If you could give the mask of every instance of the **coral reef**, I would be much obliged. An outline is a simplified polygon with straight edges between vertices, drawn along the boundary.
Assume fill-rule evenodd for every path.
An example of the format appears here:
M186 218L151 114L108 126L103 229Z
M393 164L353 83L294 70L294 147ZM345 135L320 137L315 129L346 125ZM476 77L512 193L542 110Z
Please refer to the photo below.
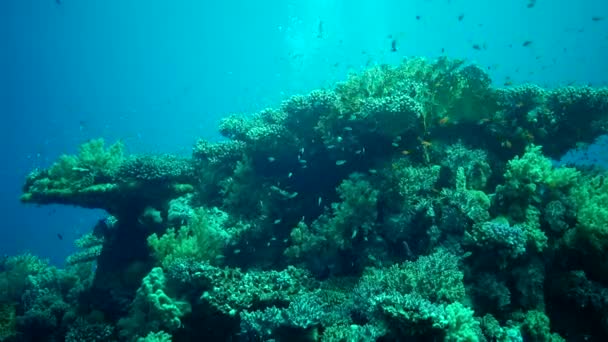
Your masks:
M47 169L32 171L26 180L21 201L43 205L53 203L104 209L110 215L76 243L81 250L69 258L66 269L58 269L31 255L13 256L0 260L0 340L13 341L336 341L608 341L608 191L603 170L560 165L552 160L608 132L608 90L583 87L545 89L532 85L496 89L480 67L442 57L435 61L412 59L395 66L376 66L351 76L331 89L293 96L279 106L251 115L231 115L220 123L219 131L226 139L219 142L197 141L190 159L166 155L128 155L120 142L106 148L102 139L85 142L77 155L63 156Z

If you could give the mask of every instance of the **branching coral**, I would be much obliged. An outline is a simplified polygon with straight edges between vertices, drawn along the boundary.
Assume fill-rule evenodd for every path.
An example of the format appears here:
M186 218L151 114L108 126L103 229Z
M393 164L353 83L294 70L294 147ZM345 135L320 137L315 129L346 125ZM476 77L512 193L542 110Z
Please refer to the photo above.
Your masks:
M215 267L206 262L199 262L186 259L177 259L167 266L167 277L191 291L198 291L198 297L211 308L231 317L237 315L243 310L259 310L273 305L278 306L286 306L294 297L302 294L314 288L316 284L307 271L293 267L280 271L254 271L244 272L238 269Z
M493 220L473 225L471 231L467 232L467 239L474 244L488 250L498 251L503 258L515 258L522 255L526 252L526 243L527 241L524 230L519 226L511 226L506 218L497 218Z
M350 178L343 181L337 189L341 202L333 203L331 214L325 214L318 218L310 227L301 221L291 232L292 245L285 252L288 256L298 259L303 259L308 261L309 266L324 264L326 268L328 262L340 262L338 255L343 252L348 253L354 252L354 248L363 248L367 241L375 239L374 225L377 219L377 204L379 193L361 174L353 174Z
M126 155L121 142L106 148L102 139L84 143L77 155L63 156L48 169L33 171L25 182L22 202L39 204L60 203L107 210L112 216L79 241L82 251L69 258L66 270L59 270L29 255L0 259L0 306L6 313L10 334L26 340L92 340L167 341L172 339L362 341L390 340L503 341L561 341L551 328L573 340L608 340L606 300L600 300L608 285L606 274L608 210L604 175L597 171L558 166L551 160L580 142L589 142L608 129L608 90L570 87L547 90L530 84L503 90L493 86L482 68L442 57L434 61L413 58L397 65L374 66L329 89L291 97L276 108L268 108L252 115L233 115L221 121L220 131L228 140L215 143L199 140L190 159L169 155Z
M92 234L93 233L89 233L84 235L75 241L76 246L82 250L71 255L67 258L66 262L71 265L90 262L95 261L100 254L102 249L103 239Z
M405 160L401 160L392 164L393 176L398 183L397 190L403 201L403 209L406 211L419 211L426 208L426 204L430 194L434 193L434 187L440 176L440 167L436 165L432 166L415 166L411 165Z
M382 312L391 320L390 324L394 326L395 330L400 331L403 337L414 336L434 336L445 341L460 342L467 342L482 341L484 338L478 322L474 317L471 309L458 302L452 303L447 305L443 304L434 304L416 295L407 294L389 297L379 296L378 300L381 304Z
M466 185L468 189L483 190L487 184L491 176L492 172L491 167L489 163L487 154L484 150L478 149L472 150L459 143L448 146L446 149L446 157L442 160L441 165L451 170L452 176L456 183L456 174L461 167L465 177Z
M356 290L360 297L369 298L382 293L399 293L403 294L414 293L433 302L449 303L463 300L465 295L463 280L463 274L458 265L459 260L456 256L444 250L440 250L428 256L421 256L414 262L407 262L384 269L368 269L363 275Z

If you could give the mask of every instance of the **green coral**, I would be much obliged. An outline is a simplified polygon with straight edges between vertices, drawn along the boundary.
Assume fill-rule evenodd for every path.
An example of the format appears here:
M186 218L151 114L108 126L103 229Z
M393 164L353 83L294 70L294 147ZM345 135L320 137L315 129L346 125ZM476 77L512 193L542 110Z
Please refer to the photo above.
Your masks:
M455 181L455 189L446 188L442 189L441 194L443 200L456 208L473 222L478 224L488 220L490 216L489 211L491 205L491 201L487 194L479 190L469 189L465 170L463 167L459 167L456 172Z
M556 168L548 157L543 156L541 146L532 145L526 148L526 151L522 157L517 156L508 162L507 169L504 175L507 183L504 188L496 189L500 191L506 190L519 196L528 196L534 202L541 202L540 195L543 186L550 190L556 190L566 188L572 186L580 176L580 172L573 168L565 167Z
M137 342L171 342L172 340L172 336L165 332L162 331L158 332L152 332L147 335L144 337L138 338Z
M70 327L66 335L65 342L80 342L84 341L91 342L102 342L111 340L114 332L114 328L112 325L100 323L91 323L82 318L78 318Z
M209 209L201 208L196 208L186 224L178 229L170 228L160 237L155 233L148 237L148 243L156 259L164 265L171 263L178 259L182 258L203 261L211 261L216 262L222 255L224 247L234 239L234 230L232 231L226 226L229 218L228 214L216 208Z
M395 139L409 132L413 133L420 130L422 122L423 112L423 108L414 99L407 95L403 94L397 94L380 98L369 98L364 100L362 106L361 111L349 119L348 124L358 124L366 128L370 131L387 138Z
M504 258L515 258L523 255L526 251L526 245L527 239L524 231L520 225L511 226L506 218L500 217L489 221L474 224L469 231L466 232L466 238L468 242L482 248L486 251L497 251Z
M241 160L236 163L231 175L218 182L219 192L222 197L221 206L232 212L237 213L243 217L250 218L259 216L263 209L263 200L267 199L268 195L262 192L259 186L260 180L256 176L256 171L251 160Z
M240 316L242 333L265 338L269 338L277 333L278 328L287 328L296 329L300 331L304 334L321 325L321 323L327 315L324 305L316 295L311 293L295 297L288 307L283 309L273 306L263 310L253 311L241 311Z
M3 341L15 335L17 331L16 328L16 306L13 304L0 302L0 341Z
M526 252L531 249L541 252L548 246L548 238L544 231L540 228L540 222L539 211L530 205L526 210L526 221L512 225L507 218L500 216L488 221L474 223L472 226L465 231L465 243L474 245L486 253L495 253L501 257L497 260L502 268L504 267L509 259L516 258L526 255Z
M193 191L193 171L189 161L171 155L151 156L125 156L122 143L118 142L106 149L103 139L96 139L82 145L78 155L64 155L47 170L35 170L28 175L21 198L21 202L42 204L57 203L75 205L87 208L98 208L103 209L117 216L125 215L124 208L139 202L148 202L145 204L162 204L169 199ZM148 205L142 205L142 209Z
M0 290L0 303L14 303L19 301L29 282L29 277L35 277L45 273L49 269L48 262L28 253L20 255L12 256L0 261Z
M353 174L338 186L337 191L341 201L333 204L331 214L328 213L320 216L310 227L301 221L290 233L292 245L284 252L289 256L296 258L312 259L318 257L328 261L334 258L339 251L348 251L372 239L375 234L374 227L377 216L377 205L379 193L362 174Z
M434 336L445 341L462 342L468 342L483 341L483 336L479 322L473 317L473 310L458 302L452 303L447 305L443 304L434 304L427 300L415 295L407 294L391 297L379 296L380 307L384 314L388 316L393 322L392 324L397 324L404 337L421 335L426 336Z
M178 339L356 341L395 340L500 341L561 341L549 325L571 340L606 339L606 248L608 244L605 175L595 170L558 166L552 161L569 148L591 141L608 128L608 90L574 86L549 90L530 85L501 89L491 87L488 75L479 67L441 57L434 61L413 58L395 66L374 66L329 89L291 97L279 106L250 115L234 115L223 120L219 130L229 141L196 143L191 159L168 155L125 155L121 143L108 147L99 139L84 144L77 155L63 156L48 169L34 171L27 179L22 200L27 203L58 203L105 209L118 220L111 225L104 221L78 242L82 250L70 258L64 271L31 257L0 259L0 306L9 329L18 339L39 341L124 339L134 341ZM295 260L307 268L288 266Z
M412 212L426 210L429 206L428 200L434 192L436 183L439 179L441 167L437 165L429 166L411 166L407 160L403 159L392 164L392 177L396 178L397 186L397 190L403 201L403 210Z
M456 184L459 170L461 169L464 174L466 185L468 189L483 190L486 186L491 176L492 172L488 159L487 152L480 149L470 149L460 143L448 146L445 151L446 155L442 160L441 165L451 170L453 180Z
M580 180L581 174L578 170L568 167L555 167L549 158L542 154L540 146L530 145L522 157L516 157L509 161L504 175L506 183L496 188L497 198L496 203L500 206L508 203L507 214L510 222L516 223L523 228L529 243L538 251L544 250L548 245L548 238L542 227L542 214L540 208L543 204L568 195Z
M21 200L25 202L46 203L54 201L68 200L75 193L111 192L115 189L112 181L124 159L124 151L122 143L118 142L106 149L104 139L95 139L81 145L78 155L63 155L47 170L36 170L28 175Z
M337 132L338 127L324 127L324 124L336 124L342 113L336 93L328 90L314 90L307 95L296 95L291 97L282 103L281 108L287 115L285 122L285 126L292 131L300 131L302 136L314 136L320 132ZM332 118L332 120L325 120L325 118Z
M118 323L122 337L132 341L136 341L138 336L146 336L148 333L161 330L174 331L182 327L181 318L190 312L191 308L189 302L178 300L172 297L167 286L167 279L162 269L157 267L152 269L148 275L143 280L129 311L129 316L121 319Z
M52 340L63 339L65 332L63 328L70 324L75 317L77 309L76 301L90 283L93 274L92 269L71 267L64 269L58 269L39 259L29 254L10 257L0 262L0 308L3 312L0 324L4 330L1 334L6 334L13 326L20 339L31 341L38 340L42 338Z
M112 177L121 165L124 159L124 145L119 141L110 146L106 149L104 139L94 139L80 146L78 155L62 155L57 163L53 164L49 170L49 179L57 179L57 185L69 185L74 186L73 182L89 181L94 183L96 178ZM86 175L86 177L81 176Z
M421 105L423 109L421 118L424 123L424 128L428 128L438 120L449 114L456 120L471 121L479 120L484 113L491 112L491 106L495 101L494 96L490 88L490 78L479 68L472 65L465 65L464 61L441 58L431 62L421 58L407 60L395 67L384 65L376 66L368 69L359 74L352 74L347 81L337 85L336 91L346 112L355 113L360 111L366 99L388 97L396 95L408 95Z
M480 328L480 324L474 317L474 311L470 308L458 302L449 304L445 307L446 317L444 321L446 333L445 341L460 342L471 342L484 340Z
M365 297L370 297L381 292L390 293L394 292L403 294L414 293L433 302L449 303L464 300L465 290L463 281L464 275L458 266L459 260L455 255L443 250L439 250L427 256L421 256L415 261L409 261L386 268L378 269L374 268L366 270L357 286L359 292Z
M98 237L91 233L87 233L75 241L75 245L81 250L69 256L66 260L68 265L73 265L82 263L86 263L94 261L98 258L101 252L103 245L103 238Z
M336 324L328 327L324 330L320 340L322 342L339 342L346 341L369 342L374 342L386 334L386 329L382 327L370 324L361 325L355 324Z
M544 231L541 228L540 215L540 211L536 208L532 206L526 208L525 215L526 220L522 223L520 223L525 233L527 238L528 244L532 245L536 250L542 252L548 245L548 238Z
M595 89L590 87L574 87L570 86L557 89L550 93L547 97L547 106L551 111L556 121L560 123L562 135L564 142L592 141L594 133L605 132L608 121L608 90L604 88ZM581 129L582 125L586 129Z
M372 232L374 223L377 215L377 204L379 192L360 174L354 174L348 179L342 182L337 190L341 200L339 203L332 204L333 213L332 217L328 220L327 225L332 231L335 237L335 241L342 250L350 247L353 239L360 235L366 237Z
M523 342L523 337L521 336L521 332L519 326L515 325L505 326L501 326L496 318L489 314L487 314L481 318L481 327L484 334L488 339L492 341L503 342Z
M117 142L106 149L104 139L94 139L80 146L78 155L62 155L57 162L52 165L48 171L48 179L52 181L49 185L49 189L76 188L81 188L93 185L100 179L111 179L117 171L124 159L124 147L121 142Z
M583 246L590 246L594 252L603 253L608 245L608 205L608 185L603 176L597 176L595 177L587 177L576 187L572 191L572 197L575 203L577 224L574 233L574 238L571 243L575 244L579 243Z
M499 109L492 117L491 122L487 123L488 133L503 142L503 147L514 148L519 152L528 144L533 143L544 146L545 153L553 158L559 158L566 152L577 144L591 142L599 135L606 131L608 119L608 102L606 98L607 92L605 88L596 89L588 87L563 87L549 90L540 88L534 85L523 85L505 89L497 89Z
M280 155L290 150L297 150L297 139L291 132L286 129L285 124L288 114L281 110L270 109L266 109L252 116L237 115L233 115L221 120L219 127L219 132L224 136L233 140L238 140L246 143L249 150L254 153L258 152L269 153L273 155Z
M536 310L532 310L525 313L522 328L524 334L530 341L537 342L562 342L566 340L556 333L551 333L550 326L550 321L544 312Z

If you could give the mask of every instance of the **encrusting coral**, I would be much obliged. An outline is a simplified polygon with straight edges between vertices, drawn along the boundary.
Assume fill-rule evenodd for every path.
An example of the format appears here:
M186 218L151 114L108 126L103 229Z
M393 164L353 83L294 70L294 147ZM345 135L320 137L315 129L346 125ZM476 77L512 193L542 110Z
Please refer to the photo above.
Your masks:
M82 251L71 257L67 268L61 271L30 255L6 258L0 262L0 310L6 313L0 334L9 341L78 339L140 341L240 340L245 341L396 341L409 340L486 341L608 340L608 302L601 299L607 290L608 203L605 171L557 164L553 161L570 149L590 143L608 129L608 88L575 87L545 89L532 85L496 89L480 67L442 57L435 61L414 58L396 66L380 65L353 75L333 88L290 97L282 105L248 116L232 115L222 121L219 129L226 139L220 142L198 141L190 159L167 155L128 155L120 142L106 148L102 139L85 142L76 156L63 156L49 168L32 171L24 184L22 202L41 204L57 203L104 209L110 216L78 242Z

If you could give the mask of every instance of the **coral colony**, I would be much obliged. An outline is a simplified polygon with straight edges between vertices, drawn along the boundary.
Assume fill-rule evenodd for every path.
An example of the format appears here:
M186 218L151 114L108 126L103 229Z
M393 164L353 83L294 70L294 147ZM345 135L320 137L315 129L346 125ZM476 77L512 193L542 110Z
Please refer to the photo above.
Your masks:
M61 204L106 210L109 216L76 242L80 251L68 259L65 268L57 268L32 255L10 256L0 261L0 341L546 341L608 340L608 185L603 169L554 163L567 151L587 144L608 131L608 89L585 87L545 89L531 84L497 89L482 68L442 57L434 61L414 58L396 66L377 66L353 75L335 87L289 98L277 108L269 108L252 115L229 115L218 127L225 140L214 142L200 140L189 157L127 154L120 142L107 146L102 139L85 142L77 155L63 155L50 168L32 171L25 182L21 201L35 204Z

